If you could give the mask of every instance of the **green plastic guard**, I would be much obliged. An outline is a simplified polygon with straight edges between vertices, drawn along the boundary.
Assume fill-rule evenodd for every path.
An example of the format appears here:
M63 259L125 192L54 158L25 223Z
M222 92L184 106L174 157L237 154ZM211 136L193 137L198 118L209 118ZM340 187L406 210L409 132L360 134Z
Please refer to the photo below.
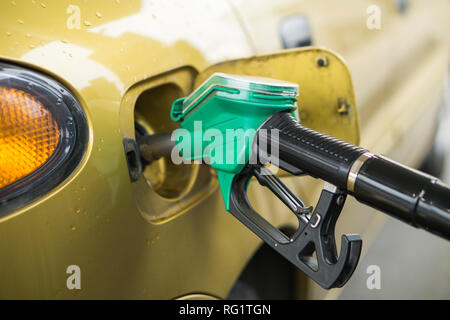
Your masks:
M181 122L180 128L174 132L175 142L183 158L190 161L201 160L211 165L217 171L219 183L226 209L229 210L229 206L231 187L235 175L241 172L252 155L252 145L256 131L267 118L277 112L287 110L295 110L297 106L298 85L291 83L270 79L215 73L188 97L179 99L172 104L171 117L174 121Z

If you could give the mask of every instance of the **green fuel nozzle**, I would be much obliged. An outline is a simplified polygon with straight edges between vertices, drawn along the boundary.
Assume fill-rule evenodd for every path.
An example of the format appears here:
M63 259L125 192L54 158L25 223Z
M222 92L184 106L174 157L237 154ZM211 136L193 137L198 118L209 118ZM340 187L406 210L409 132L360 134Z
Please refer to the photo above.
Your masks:
M222 195L226 209L269 245L324 288L342 287L348 280L356 268L361 253L362 241L359 235L351 234L342 235L340 254L336 253L335 226L348 193L359 201L393 216L416 227L421 228L450 240L450 188L436 178L405 166L379 155L373 155L367 150L302 126L294 115L299 89L297 84L271 79L216 73L196 89L190 96L176 100L171 108L171 118L181 124L171 135L147 136L138 141L143 157L150 161L168 152L170 146L176 145L177 152L171 152L173 162L180 161L173 156L180 154L182 162L202 161L216 170ZM252 208L246 194L249 181L253 177L263 186L271 190L298 218L299 226L296 232L289 237L273 226ZM265 165L269 163L294 175L306 174L326 181L316 207L307 206ZM170 143L163 143L170 137Z
M201 160L211 165L217 172L220 186L226 209L229 210L231 187L235 175L241 172L252 156L252 146L256 132L263 122L273 114L282 111L294 111L297 105L298 85L277 80L215 73L188 97L176 100L172 106L171 117L174 121L181 122L180 129L175 131L174 136L178 148L184 160Z

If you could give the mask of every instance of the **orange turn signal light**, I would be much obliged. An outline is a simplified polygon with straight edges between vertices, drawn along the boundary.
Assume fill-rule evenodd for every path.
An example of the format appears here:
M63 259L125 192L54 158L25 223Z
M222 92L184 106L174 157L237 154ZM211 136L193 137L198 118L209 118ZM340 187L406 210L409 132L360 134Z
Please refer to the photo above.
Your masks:
M88 145L89 133L86 116L79 102L71 92L59 82L40 72L16 65L0 62L0 219L46 194L64 181L79 165Z
M22 90L0 86L0 189L17 181L35 171L47 161L52 155L58 146L60 135L60 131L57 123L52 114L44 105L41 101Z

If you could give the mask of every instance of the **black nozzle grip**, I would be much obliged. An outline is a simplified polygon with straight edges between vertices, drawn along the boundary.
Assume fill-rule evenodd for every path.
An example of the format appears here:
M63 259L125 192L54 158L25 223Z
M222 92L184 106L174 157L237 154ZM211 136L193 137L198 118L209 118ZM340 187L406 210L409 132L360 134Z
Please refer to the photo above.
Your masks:
M369 152L364 149L304 127L286 111L272 115L258 130L257 138L254 146L261 158L267 158L266 154L270 154L271 162L278 161L283 170L285 165L291 173L294 168L331 183L355 196L359 201L389 214L416 227L419 227L450 240L450 189L436 178L416 170L407 167L381 156L369 156L356 171L354 165L356 161ZM354 175L353 180L349 189L350 170Z

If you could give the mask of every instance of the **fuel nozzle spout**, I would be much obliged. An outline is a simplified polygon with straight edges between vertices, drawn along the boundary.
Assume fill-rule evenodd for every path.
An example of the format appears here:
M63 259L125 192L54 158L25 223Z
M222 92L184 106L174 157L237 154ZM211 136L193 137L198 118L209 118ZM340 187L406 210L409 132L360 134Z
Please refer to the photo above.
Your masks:
M175 141L171 140L172 133L156 133L158 134L145 135L141 136L137 139L137 143L139 148L140 154L143 159L149 163L164 157L170 157L173 149L175 146Z

